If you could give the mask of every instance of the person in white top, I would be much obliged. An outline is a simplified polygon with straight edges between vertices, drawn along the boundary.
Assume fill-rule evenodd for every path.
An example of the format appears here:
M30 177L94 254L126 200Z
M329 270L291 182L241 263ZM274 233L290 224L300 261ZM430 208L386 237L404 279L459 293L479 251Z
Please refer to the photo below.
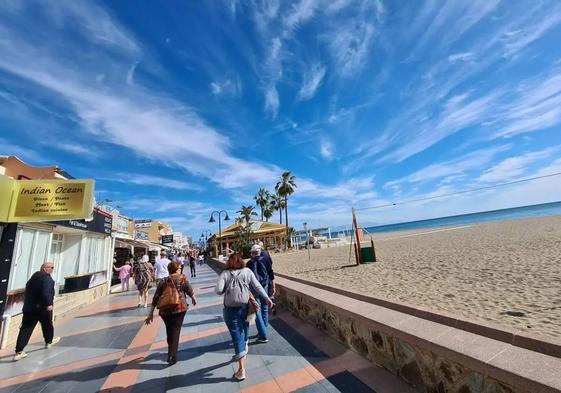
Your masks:
M155 262L154 266L156 278L156 282L158 283L165 278L169 276L169 273L167 268L169 263L171 262L166 256L164 252L162 252L160 258Z

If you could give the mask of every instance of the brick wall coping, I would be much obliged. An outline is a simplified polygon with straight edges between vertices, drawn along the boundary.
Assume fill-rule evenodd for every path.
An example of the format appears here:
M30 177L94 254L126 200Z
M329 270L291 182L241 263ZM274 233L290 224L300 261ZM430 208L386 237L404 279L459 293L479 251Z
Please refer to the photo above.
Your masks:
M561 358L561 340L517 331L513 330L487 322L466 319L450 314L442 312L437 312L403 303L392 301L385 299L366 295L334 286L331 286L280 273L275 272L275 276L282 277L294 281L349 297L358 300L390 309L448 326L459 329L533 351L556 357Z
M313 303L318 303L334 312L344 316L415 346L432 352L438 356L454 361L476 372L530 392L551 393L561 393L561 359L512 345L508 343L398 311L336 293L279 276L275 281L282 290L293 293L300 297L309 299Z

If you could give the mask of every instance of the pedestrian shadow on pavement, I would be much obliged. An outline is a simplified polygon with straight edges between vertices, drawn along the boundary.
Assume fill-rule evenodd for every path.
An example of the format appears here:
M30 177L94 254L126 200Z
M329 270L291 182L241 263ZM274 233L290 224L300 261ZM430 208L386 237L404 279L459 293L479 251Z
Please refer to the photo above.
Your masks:
M121 393L133 391L137 391L142 392L151 390L151 388L165 386L167 390L183 388L191 386L213 384L224 382L234 381L233 378L219 377L213 377L211 373L212 371L231 364L231 361L221 363L212 365L204 368L198 369L188 373L166 376L159 378L155 378L145 381L137 383L131 386L116 387L100 390L99 393ZM178 363L175 366L179 366L183 369L186 365Z
M86 314L77 316L76 318L99 317L103 316L116 317L124 317L131 316L129 317L146 316L148 313L148 308L133 306L131 307L122 308L105 311L98 312L90 314Z
M216 316L216 317L194 322L188 322L183 324L182 326L185 327L189 327L198 326L215 323L222 323L224 318L220 317Z

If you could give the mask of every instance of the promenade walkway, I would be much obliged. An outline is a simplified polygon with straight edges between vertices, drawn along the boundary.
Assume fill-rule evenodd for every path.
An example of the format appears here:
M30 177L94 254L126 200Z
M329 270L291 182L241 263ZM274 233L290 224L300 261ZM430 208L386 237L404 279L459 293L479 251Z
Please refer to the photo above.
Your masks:
M255 345L251 339L247 363L248 379L240 383L231 380L237 364L231 362L232 350L229 334L223 322L221 298L213 293L217 274L204 265L192 281L200 303L189 310L183 326L177 364L170 366L165 363L166 356L165 329L159 317L149 327L142 324L148 310L136 307L136 291L113 294L57 322L56 334L63 337L59 345L47 350L42 346L39 328L27 349L29 357L18 362L12 362L12 350L0 351L0 393L97 392L245 392L347 392L412 393L413 390L385 371L376 367L311 326L283 312L272 318L270 343ZM250 335L256 335L255 327L251 327Z

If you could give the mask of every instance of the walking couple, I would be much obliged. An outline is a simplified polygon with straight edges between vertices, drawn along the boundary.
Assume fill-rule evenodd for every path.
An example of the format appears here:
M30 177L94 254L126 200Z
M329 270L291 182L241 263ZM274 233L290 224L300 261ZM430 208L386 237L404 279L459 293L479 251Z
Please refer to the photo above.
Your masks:
M239 253L235 253L230 256L226 264L225 269L220 275L215 289L217 294L224 295L224 306L223 315L234 345L235 354L233 359L238 361L238 370L232 377L240 382L246 378L245 362L249 347L249 321L254 313L258 332L257 343L268 343L268 308L274 306L270 296L274 296L274 276L271 259L267 252L262 250L259 245L254 245L251 250L252 259L246 265Z

